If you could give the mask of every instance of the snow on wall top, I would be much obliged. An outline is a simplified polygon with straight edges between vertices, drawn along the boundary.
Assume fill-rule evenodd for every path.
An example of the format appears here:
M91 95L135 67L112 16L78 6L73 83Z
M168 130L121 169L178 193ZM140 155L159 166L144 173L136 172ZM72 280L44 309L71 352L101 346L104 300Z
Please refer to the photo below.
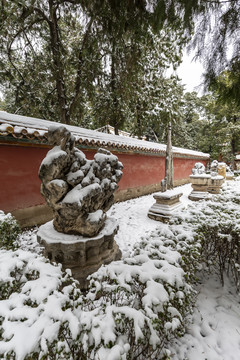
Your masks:
M88 129L64 124L64 126L76 137L76 144L81 144L87 146L91 146L96 147L103 146L111 148L127 150L132 151L164 154L166 151L166 145L147 141L134 138L103 133ZM63 125L63 124L41 119L12 114L0 110L0 135L4 136L11 135L16 138L25 138L39 140L43 142L47 142L47 133L50 125ZM196 158L209 159L209 154L192 150L175 147L173 147L173 151L174 155L184 155Z

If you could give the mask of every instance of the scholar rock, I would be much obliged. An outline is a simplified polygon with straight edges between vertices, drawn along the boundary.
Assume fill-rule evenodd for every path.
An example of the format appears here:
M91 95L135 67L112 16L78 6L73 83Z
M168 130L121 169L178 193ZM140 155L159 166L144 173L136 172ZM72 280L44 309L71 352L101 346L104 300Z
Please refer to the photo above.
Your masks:
M110 208L114 201L114 193L118 187L117 184L121 179L123 166L115 155L104 149L99 149L95 155L93 160L86 159L85 154L75 147L75 139L69 131L64 126L50 126L48 133L49 143L55 146L48 152L39 169L39 176L42 182L41 187L41 192L48 204L53 209L54 215L54 226L57 231L69 234L79 234L85 236L95 236L103 226L106 218L106 211Z
M194 168L192 170L192 174L194 175L205 174L205 167L202 163L198 162L196 164L195 162Z
M211 176L217 176L218 174L218 162L217 160L213 160L210 167L210 172Z

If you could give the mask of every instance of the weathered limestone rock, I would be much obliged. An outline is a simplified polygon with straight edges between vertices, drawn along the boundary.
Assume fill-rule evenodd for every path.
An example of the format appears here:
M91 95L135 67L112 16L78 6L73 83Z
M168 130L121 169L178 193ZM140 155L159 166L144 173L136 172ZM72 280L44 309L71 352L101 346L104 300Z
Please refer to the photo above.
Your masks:
M40 191L53 211L54 220L40 227L37 236L39 242L44 246L46 255L51 261L60 262L64 268L70 268L74 277L81 282L79 286L83 289L87 287L87 276L95 271L103 264L120 259L121 253L114 239L118 227L115 220L106 218L106 211L112 206L114 199L113 195L122 176L122 166L117 157L107 150L99 149L92 160L86 159L85 154L75 147L75 139L67 129L62 126L54 126L49 128L48 136L50 144L55 147L48 152L39 169L39 176L42 182Z
M233 172L229 166L226 166L226 180L233 180L234 178L234 173Z
M88 285L87 276L98 270L101 265L110 263L112 261L121 259L121 252L114 240L114 236L118 229L117 220L108 218L106 221L104 226L97 236L91 238L87 238L80 235L72 235L60 233L55 230L53 225L53 221L48 222L40 227L37 235L39 243L43 245L45 254L50 260L58 263L62 263L64 269L68 268L71 269L73 275L80 283L81 289L86 289Z
M75 139L67 129L62 126L51 126L48 132L49 143L56 146L48 152L39 169L39 176L42 182L41 188L41 192L48 204L53 209L54 215L54 227L57 231L70 234L79 234L92 237L96 235L102 228L106 219L106 211L110 208L114 201L114 192L118 188L117 183L121 180L123 166L115 155L108 151L100 148L95 155L93 160L87 160L84 153L75 147Z
M192 174L194 175L205 174L205 167L202 163L198 162L196 164L195 162L194 168L192 170Z
M224 182L224 177L220 175L218 175L218 164L219 164L217 160L213 160L211 164L210 171L211 177L208 182L208 192L212 194L219 194L220 192L221 187Z
M213 160L210 167L210 173L212 177L214 177L218 175L218 162L217 160Z
M182 206L179 199L184 194L179 191L179 190L174 189L172 190L168 190L164 192L155 194L153 196L156 201L156 203L152 205L148 212L148 217L154 220L165 222L168 222L172 215L173 215L175 210Z

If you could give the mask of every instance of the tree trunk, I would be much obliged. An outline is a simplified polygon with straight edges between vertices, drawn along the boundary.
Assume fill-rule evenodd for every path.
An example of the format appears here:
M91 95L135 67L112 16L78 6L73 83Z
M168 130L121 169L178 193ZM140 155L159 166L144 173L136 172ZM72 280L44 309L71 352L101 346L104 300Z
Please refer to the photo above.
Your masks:
M165 175L166 185L167 189L173 189L173 155L172 151L171 132L171 122L169 122L168 125L168 130L167 143L166 150L165 169Z
M58 100L60 116L60 121L65 124L70 124L70 120L68 108L65 88L64 75L64 71L61 59L61 39L60 41L58 22L56 11L57 11L56 6L54 6L53 0L49 0L49 7L50 19L49 23L51 42L51 49L53 56L53 71L56 83L56 85Z
M117 117L118 111L118 102L116 94L116 62L115 43L113 39L112 53L111 56L111 92L112 100L111 119L111 125L114 127L115 135L119 135L118 121Z

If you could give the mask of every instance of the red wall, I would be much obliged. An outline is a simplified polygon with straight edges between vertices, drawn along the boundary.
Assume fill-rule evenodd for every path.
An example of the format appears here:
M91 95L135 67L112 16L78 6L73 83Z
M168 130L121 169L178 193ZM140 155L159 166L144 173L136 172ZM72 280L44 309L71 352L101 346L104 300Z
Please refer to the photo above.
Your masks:
M42 160L49 149L28 146L0 145L0 209L6 212L41 204L45 202L40 193L40 181L38 177L38 171ZM165 161L164 157L136 154L117 154L118 158L122 162L124 167L123 176L119 184L119 190L160 183L164 177ZM191 174L191 170L197 160L174 158L174 179L178 179L187 178ZM85 153L88 159L92 159L96 151L86 150Z
M206 166L207 161L201 161L194 159L175 158L173 159L174 175L174 180L183 179L190 177L188 176L192 174L192 169L194 166L196 162L201 162Z
M38 170L42 160L48 150L43 148L27 147L14 146L0 145L0 209L4 211L10 211L43 203L45 203L40 193L40 181L38 178Z

